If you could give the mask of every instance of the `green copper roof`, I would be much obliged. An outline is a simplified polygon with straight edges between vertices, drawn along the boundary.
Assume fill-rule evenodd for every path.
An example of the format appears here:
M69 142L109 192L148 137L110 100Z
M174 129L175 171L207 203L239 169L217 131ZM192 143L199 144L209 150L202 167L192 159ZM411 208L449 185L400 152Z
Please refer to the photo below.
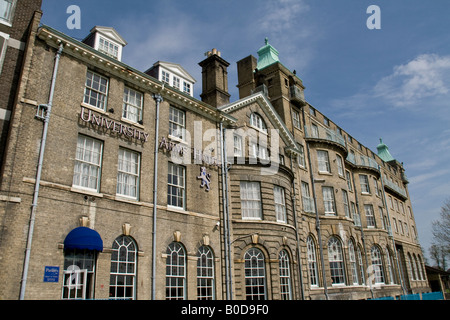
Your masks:
M387 145L383 143L382 139L380 139L380 143L377 147L378 153L378 155L383 161L388 162L394 160L395 160L390 153Z
M273 46L269 44L268 39L269 38L265 38L265 46L264 46L257 51L259 57L257 65L257 69L260 70L273 64L277 62L279 62L279 56L278 58L279 53Z

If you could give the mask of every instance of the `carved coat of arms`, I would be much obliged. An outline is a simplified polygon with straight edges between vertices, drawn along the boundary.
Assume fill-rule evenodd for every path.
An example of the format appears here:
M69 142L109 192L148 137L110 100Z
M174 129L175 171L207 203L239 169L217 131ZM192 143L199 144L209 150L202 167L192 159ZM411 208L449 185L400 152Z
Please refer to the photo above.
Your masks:
M206 191L209 192L210 190L211 175L210 174L206 172L206 167L201 167L200 172L200 176L199 176L196 178L201 180L201 184L200 186L201 188L206 187Z

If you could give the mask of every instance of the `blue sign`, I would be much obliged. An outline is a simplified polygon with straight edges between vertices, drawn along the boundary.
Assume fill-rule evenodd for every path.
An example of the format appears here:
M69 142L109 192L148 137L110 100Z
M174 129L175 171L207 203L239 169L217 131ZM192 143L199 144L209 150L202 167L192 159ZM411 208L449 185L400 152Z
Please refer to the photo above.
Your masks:
M59 282L59 275L60 267L50 266L45 266L44 277L44 282Z

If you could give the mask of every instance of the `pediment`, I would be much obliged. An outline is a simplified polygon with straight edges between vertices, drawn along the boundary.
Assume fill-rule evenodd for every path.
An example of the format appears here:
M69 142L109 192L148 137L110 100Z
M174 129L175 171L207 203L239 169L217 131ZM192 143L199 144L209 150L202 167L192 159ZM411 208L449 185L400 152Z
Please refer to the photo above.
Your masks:
M155 67L159 66L165 69L171 73L176 75L190 82L194 83L198 82L179 64L169 62L159 61L153 66Z
M123 38L115 29L111 27L96 26L90 30L91 34L93 34L97 32L107 38L123 46L127 46L127 43Z
M256 103L261 111L262 111L275 129L279 130L280 136L283 140L286 146L291 152L295 153L300 154L300 150L294 138L287 128L282 120L270 102L264 94L259 92L252 95L221 107L218 109L221 111L228 114L232 114L238 110L245 108L250 107ZM252 110L253 112L256 110Z

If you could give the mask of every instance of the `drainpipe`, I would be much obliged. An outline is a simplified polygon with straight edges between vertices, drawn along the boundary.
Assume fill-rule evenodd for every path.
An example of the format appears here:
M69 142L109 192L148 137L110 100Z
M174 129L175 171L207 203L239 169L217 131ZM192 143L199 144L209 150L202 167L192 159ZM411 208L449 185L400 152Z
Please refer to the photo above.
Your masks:
M381 172L381 168L382 167L378 166L378 170L380 171L380 179L382 188L383 198L385 206L389 224L389 236L392 240L393 245L393 249L395 256L397 267L398 272L401 285L403 293L405 296L407 294L405 289L403 277L403 273L400 267L399 262L398 256L395 244L395 241L392 232L391 220L390 218L389 211L386 199L386 195L384 189L384 185L383 178Z
M325 267L323 251L323 246L320 227L320 220L318 211L317 206L317 202L315 188L314 176L312 171L312 167L311 160L309 144L306 142L305 144L306 146L308 162L311 182L313 195L316 219L316 229L318 237L319 247L322 269L322 276L325 296L326 300L329 300L327 284L326 277ZM304 108L302 108L303 122L305 133L306 136L306 124Z
M353 170L352 173L352 179L353 185L355 192L355 197L357 214L359 215L361 226L360 225L361 233L361 239L363 244L364 254L366 264L367 268L369 268L366 245L364 231L363 232L363 227L361 221L361 213L360 213L358 196L356 191L354 175ZM367 281L369 281L369 286L372 298L373 299L374 298L374 294L371 280L367 277Z
M49 123L52 106L59 63L63 48L63 44L61 43L55 57L54 68L52 77L48 103L47 105L42 105L38 106L38 112L40 108L45 111L45 115L43 118L44 124L42 136L35 184L31 209L31 213L28 234L23 271L20 294L20 300L24 300L30 260L32 241L34 230L39 193L42 170Z
M224 133L223 122L220 122L221 147L222 151L221 162L222 170L222 189L224 224L224 237L225 251L226 291L226 300L233 300L232 290L231 267L231 263L230 230L230 226L228 206L228 190L227 173L228 171L226 157L226 136Z
M304 294L303 279L302 268L301 259L300 240L298 230L298 226L296 208L296 201L295 182L295 178L294 178L292 183L293 193L292 202L293 200L293 211L294 219L296 234L296 238L297 252L299 263L299 272L300 284L302 300L305 300ZM291 170L293 173L293 163L292 152L290 155L290 159L291 163L290 164Z
M156 246L157 238L156 240L157 224L157 198L158 160L158 151L159 147L158 143L159 139L159 115L160 103L164 100L160 94L154 94L153 97L156 102L156 108L155 131L155 138L154 161L154 175L153 198L153 220L152 243L152 300L156 300Z

